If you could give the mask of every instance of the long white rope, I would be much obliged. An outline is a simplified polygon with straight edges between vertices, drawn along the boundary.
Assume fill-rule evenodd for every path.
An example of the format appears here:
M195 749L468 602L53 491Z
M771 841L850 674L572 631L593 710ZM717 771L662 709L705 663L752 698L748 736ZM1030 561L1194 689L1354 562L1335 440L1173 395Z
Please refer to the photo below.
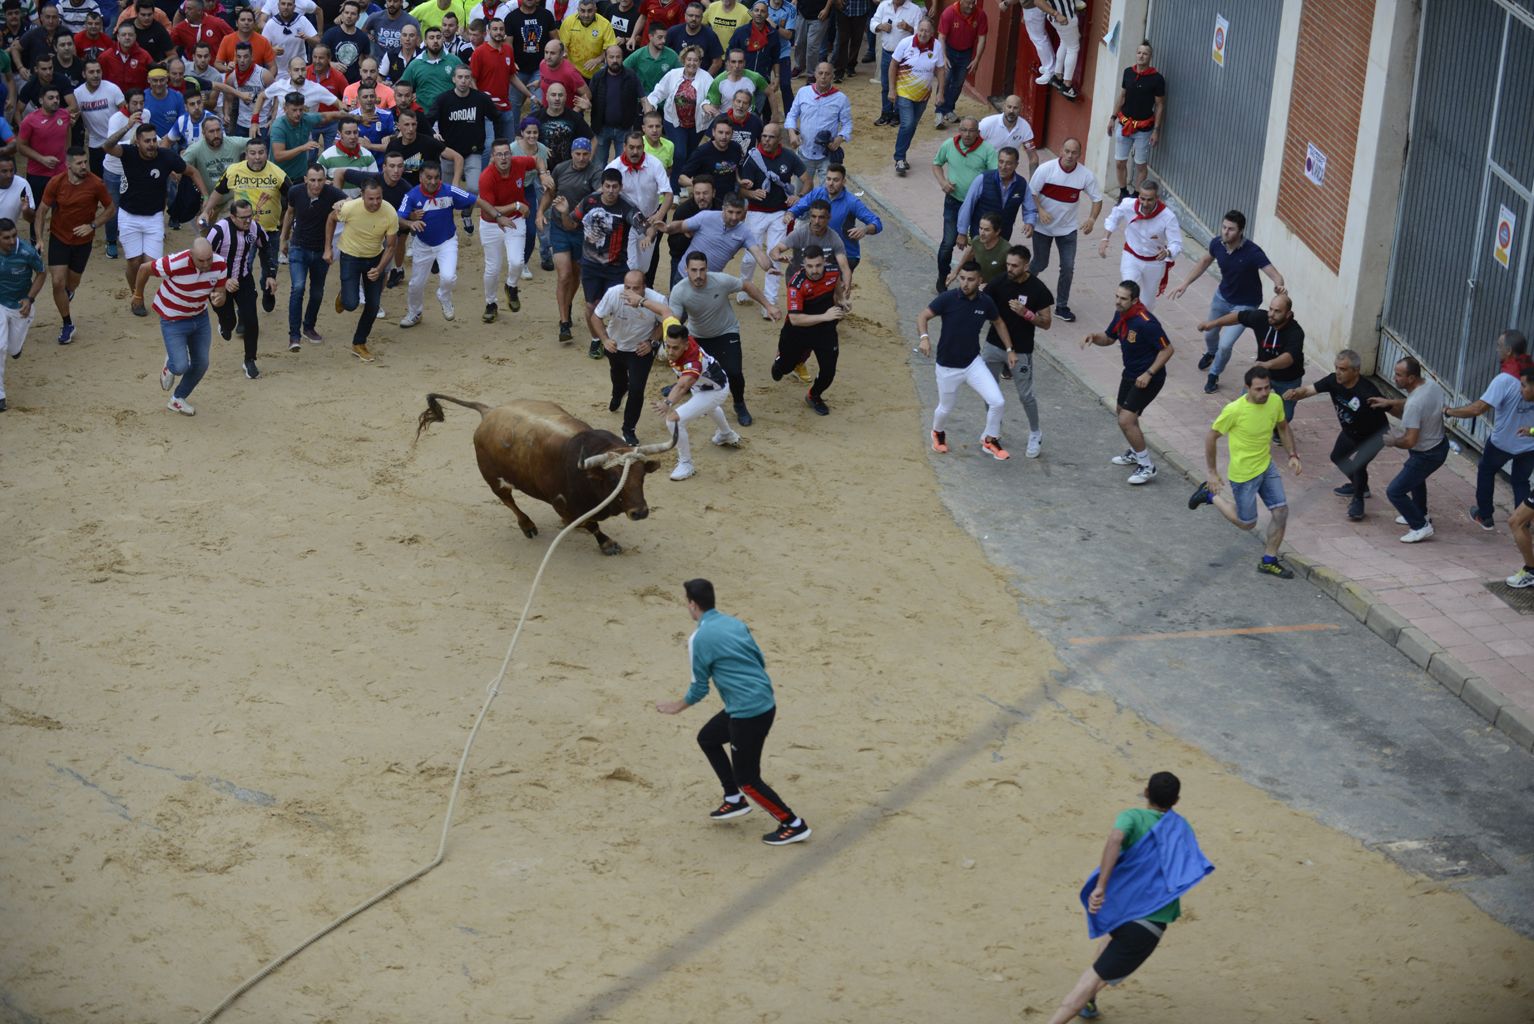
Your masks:
M466 742L455 775L436 853L432 860L336 918L290 949L276 957L232 991L212 1010L198 1020L198 1024L209 1024L248 991L307 948L355 917L427 874L443 862L464 770L478 732L503 682L545 570L557 547L568 534L596 515L617 498L624 486L633 463L645 457L637 452L622 455L622 470L617 486L602 502L570 523L555 537L543 559L529 591L525 605L498 672L488 685L486 695Z

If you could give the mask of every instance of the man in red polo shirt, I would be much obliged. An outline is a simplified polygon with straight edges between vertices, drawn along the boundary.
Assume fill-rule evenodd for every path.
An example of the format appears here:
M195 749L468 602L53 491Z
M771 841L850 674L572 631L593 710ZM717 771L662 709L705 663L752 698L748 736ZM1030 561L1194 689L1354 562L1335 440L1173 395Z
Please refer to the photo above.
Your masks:
M17 152L27 159L27 179L34 197L42 197L51 178L65 172L67 168L65 157L69 144L71 119L69 111L60 106L61 92L57 85L50 83L41 89L38 99L40 105L23 119L17 134Z
M480 197L495 207L500 215L493 220L482 211L479 238L484 255L484 277L485 307L482 319L488 324L497 318L498 281L503 283L511 312L519 312L520 302L517 287L524 261L527 226L530 210L525 192L524 179L532 170L545 171L540 157L514 154L506 138L497 138L491 152L490 165L481 174L478 187Z
M474 50L468 62L476 87L489 95L497 111L494 128L494 137L510 140L516 136L516 125L509 97L513 88L524 94L524 101L530 97L530 92L513 73L516 69L516 52L507 40L504 21L497 16L488 22L487 40Z
M147 73L153 61L148 51L137 45L137 31L129 21L118 27L116 34L117 45L103 52L99 58L105 78L126 92L131 89L146 90L148 83Z
M207 42L215 54L223 38L233 32L231 26L220 18L205 13L204 0L185 0L183 7L184 20L177 22L169 31L176 50L191 61L197 42Z
M943 94L935 112L937 130L942 130L945 126L958 122L955 106L970 70L979 65L985 50L988 30L988 19L978 0L959 0L959 3L945 8L938 19L938 34L943 44L948 63Z

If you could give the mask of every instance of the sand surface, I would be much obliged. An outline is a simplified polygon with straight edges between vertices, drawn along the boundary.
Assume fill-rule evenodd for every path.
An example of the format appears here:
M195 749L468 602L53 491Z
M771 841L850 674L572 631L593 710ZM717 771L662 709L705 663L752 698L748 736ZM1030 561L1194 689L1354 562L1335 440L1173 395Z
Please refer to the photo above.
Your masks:
M717 450L696 433L698 477L680 484L649 478L650 519L608 527L627 552L608 558L579 533L557 552L506 683L475 748L444 866L272 975L224 1016L229 1021L1000 1021L1045 1016L1092 956L1075 895L1118 809L1134 804L1146 774L1168 768L1184 778L1184 810L1217 867L1143 973L1103 1002L1116 1021L1509 1021L1534 1019L1530 944L1446 889L1417 877L1237 780L1226 767L1109 703L1050 683L1056 659L1019 616L1014 595L938 501L902 340L889 330L887 286L865 275L826 420L802 406L802 386L767 379L775 332L744 316L754 425L742 451ZM77 309L81 341L61 350L46 296L28 349L7 375L12 409L0 419L0 492L6 512L0 656L0 1020L189 1023L269 958L432 855L461 746L558 520L546 505L524 505L544 532L529 541L479 478L469 443L476 414L456 407L413 448L414 422L428 390L482 400L545 397L608 429L606 367L554 341L550 274L524 288L524 313L481 326L477 244L469 242L453 324L429 300L422 328L378 327L371 367L346 353L351 316L321 315L327 342L289 355L280 315L266 319L259 382L240 377L238 344L219 341L192 420L164 411L156 324L127 317L118 264L93 259ZM764 774L815 829L810 842L779 850L761 845L765 814L711 826L717 787L691 737L717 703L666 719L651 706L684 690L689 629L678 582L699 573L716 580L723 608L746 619L767 653L781 704Z

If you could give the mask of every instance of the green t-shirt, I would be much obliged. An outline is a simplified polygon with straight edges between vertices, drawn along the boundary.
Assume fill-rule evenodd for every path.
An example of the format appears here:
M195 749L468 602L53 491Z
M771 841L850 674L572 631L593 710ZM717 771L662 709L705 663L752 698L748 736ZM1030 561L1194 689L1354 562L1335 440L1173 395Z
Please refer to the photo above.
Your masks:
M665 168L669 171L673 164L675 149L675 144L670 140L662 137L656 145L652 146L647 137L645 143L646 152L660 160Z
M330 177L336 169L353 169L376 173L377 163L371 152L362 148L356 156L350 156L340 150L339 146L331 146L323 151L317 162ZM343 186L343 190L349 197L355 198L361 194L360 184Z
M944 166L947 178L956 187L952 195L956 201L962 201L974 179L986 170L995 170L997 166L997 152L987 141L978 140L975 148L965 154L960 152L954 138L950 137L943 142L933 159L933 165Z
M641 95L649 95L667 71L682 66L676 51L664 46L660 57L653 57L646 46L636 50L624 60L624 66L635 73L641 85Z
M220 149L214 150L208 146L206 135L202 136L182 154L184 161L196 170L209 190L215 189L228 167L243 160L248 139L240 136L230 136L226 134ZM227 200L228 196L217 196L214 207L215 212L222 207Z
M1244 394L1225 406L1212 424L1212 429L1227 436L1230 454L1228 475L1232 483L1242 483L1256 478L1266 471L1271 462L1271 447L1273 430L1284 420L1283 403L1276 395L1272 395L1261 405L1253 403Z
M980 265L982 281L987 284L1003 274L1006 268L1006 258L1012 242L1000 234L994 247L987 249L978 237L973 239L972 258Z
M439 97L453 88L452 75L455 68L464 65L460 59L444 51L439 59L433 62L423 53L410 63L397 81L411 83L415 88L416 100L423 110L430 112Z
M1127 851L1148 833L1162 818L1164 813L1146 808L1133 808L1122 811L1115 819L1113 828L1124 834L1121 851ZM1160 923L1171 923L1180 916L1180 899L1176 899L1155 912L1146 916L1145 920Z
M296 148L310 141L314 132L324 124L323 119L317 114L305 112L296 126L290 121L284 112L271 126L270 139L273 155L279 142L286 150ZM301 180L310 161L311 151L306 151L282 161L273 160L282 170L290 182Z

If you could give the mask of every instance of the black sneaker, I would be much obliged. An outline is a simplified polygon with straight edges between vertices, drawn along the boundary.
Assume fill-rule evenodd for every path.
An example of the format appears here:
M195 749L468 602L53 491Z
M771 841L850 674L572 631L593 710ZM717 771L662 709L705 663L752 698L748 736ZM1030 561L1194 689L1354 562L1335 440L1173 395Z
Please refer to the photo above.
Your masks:
M940 275L936 280L935 287L935 291L940 294L947 290L947 284L945 278Z
M1075 322L1077 318L1071 309L1066 305L1058 305L1054 312L1054 318L1059 319L1065 322Z
M1258 562L1257 571L1261 574L1269 575L1282 579L1293 579L1294 572L1277 560L1272 562L1262 561Z
M724 821L743 816L751 812L752 808L751 804L743 797L734 803L727 800L722 801L719 807L712 811L709 816L713 821Z
M486 303L482 316L482 322L487 323L494 323L498 316L498 306L494 303Z
M771 379L775 382L781 381L787 372L782 366L782 360L775 359L770 369L770 373Z
M618 392L614 392L610 398L609 407L609 412L617 412L621 405L624 397L623 393Z
M222 339L226 341L232 340L233 327L226 327L220 323L219 329L219 333Z
M1212 503L1212 495L1208 488L1207 481L1200 483L1188 500L1188 508L1191 510L1196 510L1202 505Z
M667 385L662 388L660 393L663 398L669 397L670 394L673 388L673 385Z
M1214 394L1219 390L1218 377L1213 374L1209 374L1203 389L1205 394Z
M603 346L600 340L592 337L588 350L588 355L591 359L598 360L604 358Z
M1000 373L1000 378L1003 380L1012 380L1014 376L1013 372L1010 366L1005 363L1002 363Z
M1203 371L1207 371L1214 361L1215 355L1206 352L1199 360L1197 366L1198 370Z
M559 323L559 333L558 340L563 343L570 343L573 339L573 326L572 322L563 321Z
M260 377L260 372L254 360L246 360L243 364L244 373L247 378L253 380Z
M743 402L739 402L734 405L737 420L740 426L747 427L752 425L753 418L746 406Z
M1354 488L1353 483L1349 482L1338 486L1333 489L1333 494L1344 497L1354 497ZM1366 488L1363 497L1367 499L1372 498L1372 491Z
M391 289L399 286L404 281L404 270L401 268L391 268L388 274L385 287Z
M1490 517L1483 518L1476 507L1471 507L1468 511L1468 517L1485 531L1492 531L1494 528L1494 520Z
M508 307L511 312L519 312L521 307L518 290L515 286L506 285L505 289L508 300Z
M636 433L633 430L625 428L620 432L625 443L636 448L639 444Z
M808 393L805 399L806 404L820 416L827 416L830 412L829 408L823 400L812 393Z
M541 261L541 269L546 272L551 272L555 270L555 264L551 256L544 256Z
M787 845L805 840L811 835L811 829L802 819L798 825L783 824L778 829L763 836L763 842L769 845L778 846Z
M1346 514L1350 521L1359 521L1363 520L1365 507L1363 497L1354 497L1349 504Z

